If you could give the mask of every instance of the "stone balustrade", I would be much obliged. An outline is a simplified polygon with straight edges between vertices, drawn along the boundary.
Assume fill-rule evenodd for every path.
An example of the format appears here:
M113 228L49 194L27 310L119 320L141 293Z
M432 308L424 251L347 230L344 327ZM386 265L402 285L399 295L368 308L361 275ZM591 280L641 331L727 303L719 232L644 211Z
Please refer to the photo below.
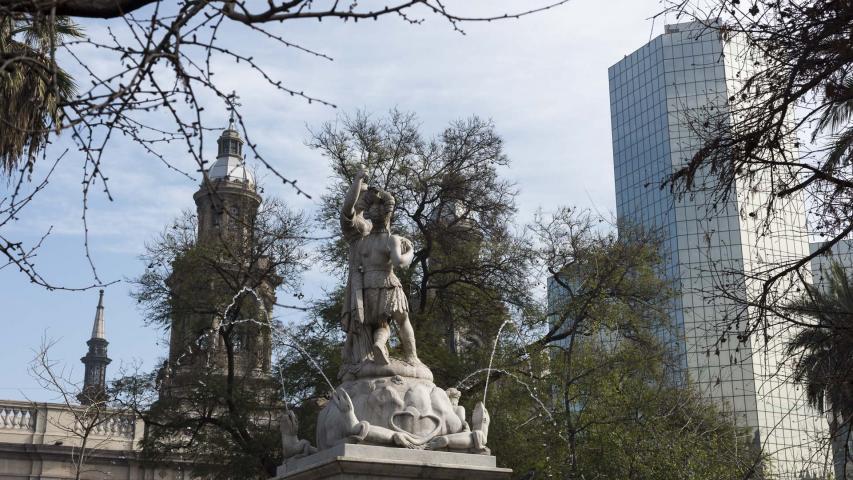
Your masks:
M107 418L103 421L96 424L93 431L96 435L109 436L118 436L128 438L133 438L135 431L135 421L133 417L128 415L115 415Z
M142 421L131 414L110 409L98 412L95 417L82 406L69 406L62 404L0 400L0 443L58 445L80 445L86 425L94 422L88 436L90 443L94 440L98 447L110 450L135 450L143 431Z
M21 406L17 404L6 404L0 403L0 429L34 431L35 427L35 421L37 413L36 409L29 406Z
M152 463L142 461L139 443L145 429L141 419L127 412L110 409L100 412L88 411L85 406L6 400L0 400L0 480L15 479L47 480L74 479L79 472L81 480L192 480L189 465L178 466L174 461ZM83 438L81 421L93 421L85 446L85 463L81 472L76 471L75 461L79 460Z

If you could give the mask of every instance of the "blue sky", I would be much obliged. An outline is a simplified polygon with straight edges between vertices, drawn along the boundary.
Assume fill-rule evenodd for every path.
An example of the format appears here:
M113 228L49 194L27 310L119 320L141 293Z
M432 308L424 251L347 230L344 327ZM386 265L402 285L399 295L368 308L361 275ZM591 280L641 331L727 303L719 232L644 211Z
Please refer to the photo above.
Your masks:
M356 24L306 22L285 25L280 31L288 40L330 55L335 61L320 60L246 35L243 30L229 29L219 39L250 55L290 87L335 103L337 110L278 93L241 65L222 63L215 74L222 87L240 94L244 121L260 151L286 176L298 179L300 186L317 199L331 176L324 159L305 145L309 128L362 108L379 116L392 107L419 114L425 134L437 134L449 121L474 114L494 121L513 165L504 173L520 186L520 221L530 220L538 207L552 211L557 204L579 206L610 214L614 206L607 68L663 30L663 20L650 20L662 7L657 0L576 0L558 9L518 20L466 25L464 37L439 18L429 17L423 25L413 27L396 18ZM119 138L111 143L104 168L115 200L109 202L96 188L88 209L90 248L99 274L103 281L118 281L105 289L106 329L112 363L109 374L137 365L150 369L165 352L164 333L145 326L124 279L138 275L144 266L138 257L146 244L183 210L194 208L192 196L199 182L171 172L134 145ZM0 300L4 344L0 352L0 398L53 400L26 371L29 362L44 337L55 342L50 355L76 377L82 377L81 357L90 333L98 292L51 292L29 284L23 275L8 268L0 270ZM14 238L33 239L54 227L39 255L36 264L52 282L73 286L92 284L92 273L83 254L81 163L72 156L61 163L50 184L7 233ZM267 192L283 197L294 207L312 212L318 203L296 195L254 164ZM322 270L312 270L304 276L304 290L310 298L330 282ZM220 102L207 98L208 119L227 124L227 116ZM190 166L184 150L175 144L164 150L172 162ZM109 70L109 60L92 51L94 66ZM103 31L104 21L84 24L93 35ZM208 155L215 154L215 135L210 135L205 146ZM297 313L278 311L282 321L299 320ZM512 2L478 2L498 10ZM62 149L68 140L60 138L54 148Z

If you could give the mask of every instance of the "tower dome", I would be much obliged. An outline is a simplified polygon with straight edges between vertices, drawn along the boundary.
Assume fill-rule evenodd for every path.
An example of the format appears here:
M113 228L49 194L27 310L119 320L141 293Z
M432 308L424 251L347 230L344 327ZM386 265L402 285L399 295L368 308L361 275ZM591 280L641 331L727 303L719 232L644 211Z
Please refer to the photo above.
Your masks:
M241 182L249 185L254 186L254 180L253 176L246 167L243 159L242 148L244 143L238 132L235 128L232 120L231 124L221 135L218 140L218 153L216 162L210 168L208 172L208 176L212 181L219 180L225 180L235 182Z

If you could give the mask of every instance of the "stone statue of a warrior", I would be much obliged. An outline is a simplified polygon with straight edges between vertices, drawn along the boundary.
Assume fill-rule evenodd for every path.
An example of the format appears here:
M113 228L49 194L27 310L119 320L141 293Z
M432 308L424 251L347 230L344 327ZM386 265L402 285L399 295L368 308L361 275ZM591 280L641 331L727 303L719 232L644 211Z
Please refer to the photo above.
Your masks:
M389 233L390 224L395 205L393 196L382 190L370 187L363 166L356 174L344 198L340 219L341 228L348 245L348 275L342 317L346 338L342 351L341 383L331 395L331 399L318 414L316 431L317 449L322 451L343 443L349 443L487 454L488 414L482 401L476 405L470 424L465 417L465 408L457 404L461 393L454 389L445 390L435 386L431 370L417 359L414 333L409 319L407 298L394 271L394 267L408 267L415 255L410 240ZM296 420L291 416L283 419L283 437L286 441L285 458L294 458L313 451L292 434ZM403 358L389 356L388 343L392 322L397 328Z
M407 298L400 282L394 272L393 267L407 268L411 262L414 254L412 243L407 239L390 233L390 224L395 205L394 197L388 192L367 186L367 175L363 167L357 172L343 202L340 220L343 235L348 245L348 278L343 306L342 325L347 334L346 344L343 349L343 373L357 371L364 362L369 361L379 365L388 365L391 361L387 350L391 321L396 324L405 363L418 364L414 333L409 319Z

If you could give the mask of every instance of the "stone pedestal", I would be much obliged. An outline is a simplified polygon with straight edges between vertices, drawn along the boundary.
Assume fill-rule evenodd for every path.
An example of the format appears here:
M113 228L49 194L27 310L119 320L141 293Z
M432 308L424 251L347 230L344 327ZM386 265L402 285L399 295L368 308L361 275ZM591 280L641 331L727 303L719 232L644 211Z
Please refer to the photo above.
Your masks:
M497 468L495 457L488 455L458 453L353 444L341 444L306 457L291 459L278 469L276 480L357 480L380 479L394 480L413 479L471 480L508 480L513 472L509 469Z

